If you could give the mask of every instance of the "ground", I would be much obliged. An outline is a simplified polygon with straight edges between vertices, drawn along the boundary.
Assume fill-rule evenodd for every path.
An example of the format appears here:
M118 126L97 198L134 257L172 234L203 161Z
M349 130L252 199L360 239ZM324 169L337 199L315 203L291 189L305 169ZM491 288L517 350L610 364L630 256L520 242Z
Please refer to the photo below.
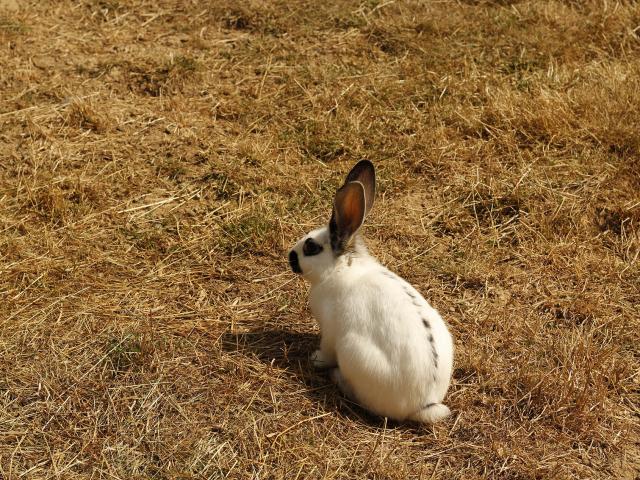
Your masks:
M640 474L640 134L640 5L631 1L252 1L105 0L2 2L0 8L0 474L2 478L216 479L338 478L343 479L637 479ZM328 220L333 193L350 167L362 157L374 161L380 178L377 201L364 232L371 253L418 288L446 319L455 338L455 369L447 400L452 417L434 427L396 423L372 416L340 395L325 374L314 372L308 359L320 334L307 306L307 285L288 270L285 254L302 234Z

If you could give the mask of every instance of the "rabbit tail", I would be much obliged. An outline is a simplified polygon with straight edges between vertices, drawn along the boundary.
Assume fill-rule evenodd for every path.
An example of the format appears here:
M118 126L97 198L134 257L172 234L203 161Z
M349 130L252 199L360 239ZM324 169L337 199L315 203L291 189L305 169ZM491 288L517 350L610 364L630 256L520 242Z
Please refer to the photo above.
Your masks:
M417 422L430 424L435 423L445 418L450 415L450 411L448 407L441 403L432 403L415 413L409 416L409 419Z

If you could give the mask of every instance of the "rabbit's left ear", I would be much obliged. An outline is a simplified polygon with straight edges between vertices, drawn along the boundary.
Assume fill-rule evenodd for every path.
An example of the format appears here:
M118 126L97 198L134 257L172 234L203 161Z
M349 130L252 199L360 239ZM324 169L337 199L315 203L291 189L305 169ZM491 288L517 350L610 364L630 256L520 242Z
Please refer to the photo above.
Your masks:
M365 216L368 215L373 205L375 197L376 182L375 175L375 169L373 163L368 160L361 160L354 166L347 176L345 181L345 185L351 182L360 182L364 188L365 200Z
M352 238L364 221L366 205L365 200L365 190L362 184L358 181L353 181L346 184L337 191L334 201L333 213L329 225L331 246L336 255L341 255Z

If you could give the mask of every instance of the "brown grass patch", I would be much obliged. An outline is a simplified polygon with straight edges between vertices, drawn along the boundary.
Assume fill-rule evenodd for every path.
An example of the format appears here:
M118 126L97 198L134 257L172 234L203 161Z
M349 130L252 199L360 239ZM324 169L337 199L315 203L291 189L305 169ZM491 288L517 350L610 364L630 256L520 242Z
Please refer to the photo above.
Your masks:
M640 473L640 231L640 137L637 125L640 114L640 11L635 2L295 2L88 1L28 2L0 11L0 477L25 478L543 478L636 479ZM313 371L307 359L319 338L307 308L305 286L288 271L284 255L298 236L328 219L331 195L349 166L364 156L378 165L380 193L366 233L371 250L385 263L419 287L449 322L456 341L455 374L447 400L455 415L434 428L395 424L373 417L340 396L324 375Z

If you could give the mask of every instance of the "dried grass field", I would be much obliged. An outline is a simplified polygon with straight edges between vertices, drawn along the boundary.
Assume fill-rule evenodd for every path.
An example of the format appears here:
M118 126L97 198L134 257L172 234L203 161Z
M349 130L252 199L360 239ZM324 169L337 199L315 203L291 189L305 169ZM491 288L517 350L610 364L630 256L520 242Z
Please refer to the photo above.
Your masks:
M640 3L633 1L257 1L100 0L20 1L0 0L0 477L4 479L417 479L639 479L640 473ZM324 373L313 371L308 358L318 342L318 329L307 307L307 285L288 270L286 251L305 232L328 221L332 196L350 167L363 157L376 163L380 191L364 232L369 248L382 262L414 284L445 317L456 340L454 377L446 401L454 414L433 427L383 421L343 398Z

